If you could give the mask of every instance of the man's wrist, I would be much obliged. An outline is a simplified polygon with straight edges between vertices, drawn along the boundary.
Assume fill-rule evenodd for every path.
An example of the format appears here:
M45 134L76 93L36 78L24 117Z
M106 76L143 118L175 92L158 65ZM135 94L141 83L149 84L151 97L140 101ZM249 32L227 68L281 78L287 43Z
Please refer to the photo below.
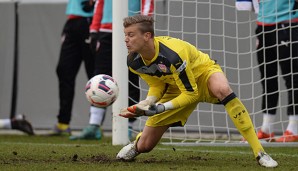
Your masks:
M165 111L165 106L162 104L157 104L156 109L156 113L161 113Z
M165 110L170 110L174 108L172 102L171 101L167 101L169 102L163 103L163 104L165 108Z

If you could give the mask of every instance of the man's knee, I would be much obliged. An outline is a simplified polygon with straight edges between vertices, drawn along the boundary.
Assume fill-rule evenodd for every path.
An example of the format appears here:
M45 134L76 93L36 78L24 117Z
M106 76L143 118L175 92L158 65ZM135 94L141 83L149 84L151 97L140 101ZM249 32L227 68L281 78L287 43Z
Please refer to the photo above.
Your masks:
M220 100L222 100L233 92L229 85L223 85L219 87L218 86L217 90L212 92L214 96L218 98Z

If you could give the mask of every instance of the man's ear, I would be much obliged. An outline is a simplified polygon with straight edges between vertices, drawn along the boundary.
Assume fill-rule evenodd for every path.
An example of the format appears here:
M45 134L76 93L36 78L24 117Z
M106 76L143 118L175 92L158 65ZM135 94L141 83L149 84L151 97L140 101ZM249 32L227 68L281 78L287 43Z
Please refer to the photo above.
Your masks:
M152 34L150 32L146 32L144 35L145 39L148 40L152 37Z

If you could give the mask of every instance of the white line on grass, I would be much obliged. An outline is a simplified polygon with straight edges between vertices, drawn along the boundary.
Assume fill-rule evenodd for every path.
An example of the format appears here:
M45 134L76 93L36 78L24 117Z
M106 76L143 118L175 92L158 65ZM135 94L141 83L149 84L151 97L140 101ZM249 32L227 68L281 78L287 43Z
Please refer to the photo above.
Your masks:
M47 146L59 146L74 147L78 146L83 147L92 147L99 146L99 144L59 144L41 143L33 143L15 142L0 142L0 144L7 144L26 145L30 145ZM185 148L176 148L177 151L186 151L184 152L191 151L197 152L212 153L217 153L234 154L245 154L247 155L252 154L251 152L231 151L210 150L197 150ZM294 157L298 157L298 154L277 153L276 153L272 153L271 156L279 156ZM157 150L163 150L161 151L171 150L171 148L160 148L158 147L154 149Z
M227 151L211 150L197 150L182 148L176 148L176 151L187 151L185 152L190 151L199 152L214 153L223 153L228 154L226 153L231 154L252 154L252 152L247 152L235 151L231 152L233 151ZM298 154L294 154L278 153L274 153L269 155L275 156L279 156L294 157L298 157ZM167 148L157 148L155 149L162 150L170 150Z
M43 143L32 143L16 142L0 142L0 144L8 144L12 145L10 144L23 145L33 145L37 146L35 145L42 146L59 146L74 147L79 146L94 147L99 145L97 144L59 144Z

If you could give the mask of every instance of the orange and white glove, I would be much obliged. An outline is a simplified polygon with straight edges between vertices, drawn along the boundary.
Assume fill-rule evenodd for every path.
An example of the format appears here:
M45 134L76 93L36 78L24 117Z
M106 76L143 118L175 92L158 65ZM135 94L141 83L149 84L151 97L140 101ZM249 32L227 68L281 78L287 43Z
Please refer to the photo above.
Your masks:
M138 108L139 109L146 109L146 106L148 106L149 108L150 102L149 100L142 100L144 101L140 101L139 103L126 108L121 109L120 113L119 115L126 118L131 118L143 116L142 112L139 112Z
M138 116L137 115L133 113L128 111L127 108L124 108L120 110L120 112L119 116L121 116L125 118L131 118L140 117Z
M144 116L153 116L153 115L161 113L165 111L165 106L162 104L155 104L151 105L141 106L137 104L132 106L131 106L125 109L122 109L121 112L120 116L127 118L137 117Z
M152 105L148 105L144 107L139 107L138 105L132 106L134 108L128 108L128 112L129 111L141 116L153 116L153 115L161 113L165 111L165 106L162 104L154 104Z
M155 101L146 99L140 102L139 103L129 107L122 109L119 115L123 117L130 118L134 117L147 116L152 116L154 115L162 112L165 111L165 108L163 104L154 104L154 102Z

